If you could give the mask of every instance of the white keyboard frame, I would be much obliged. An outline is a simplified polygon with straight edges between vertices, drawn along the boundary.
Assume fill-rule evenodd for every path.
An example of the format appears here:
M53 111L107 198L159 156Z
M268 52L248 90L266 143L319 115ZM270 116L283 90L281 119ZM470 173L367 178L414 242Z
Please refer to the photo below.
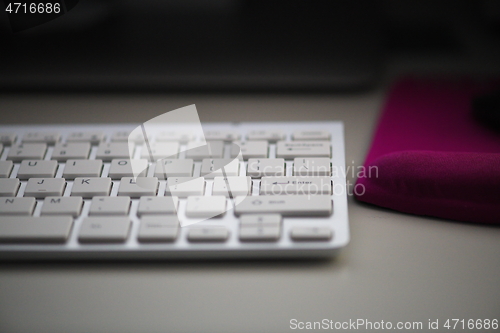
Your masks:
M215 130L233 130L239 132L244 139L248 131L255 130L283 130L287 135L286 140L291 140L291 134L296 130L312 129L317 130L326 130L331 133L332 167L337 171L331 178L337 190L332 194L333 206L333 214L328 217L283 217L281 238L276 242L240 242L239 237L239 218L229 209L223 217L204 221L195 225L222 225L228 228L230 233L228 240L222 243L192 243L187 240L187 230L190 226L179 228L179 236L174 243L139 243L137 239L139 219L135 214L139 199L133 199L130 214L132 225L128 240L121 244L80 244L77 239L81 221L88 212L91 199L84 199L85 203L82 213L74 222L69 241L64 244L20 244L0 243L0 260L21 259L145 259L194 259L217 258L277 258L328 257L336 255L340 249L347 245L350 239L349 232L345 171L345 159L343 125L341 122L256 122L254 123L202 123L204 131ZM18 134L17 143L25 132L61 132L63 142L70 132L85 131L103 131L106 135L106 141L110 141L110 135L118 131L130 131L138 126L133 124L102 124L64 125L18 125L0 126L0 132L13 132ZM312 241L302 242L292 241L289 235L292 226L327 226L332 228L334 234L330 241ZM37 206L33 216L39 216L43 199L37 199ZM291 177L292 160L286 160L287 175ZM5 145L0 160L5 160L10 147ZM23 181L17 197L22 196L27 181ZM114 180L112 195L116 195L119 181ZM271 146L269 158L275 157L275 146ZM165 180L160 182L159 192L165 189ZM52 147L49 147L45 159L50 155ZM63 196L69 196L68 187ZM185 204L185 200L181 200L181 205ZM18 171L14 168L13 175Z

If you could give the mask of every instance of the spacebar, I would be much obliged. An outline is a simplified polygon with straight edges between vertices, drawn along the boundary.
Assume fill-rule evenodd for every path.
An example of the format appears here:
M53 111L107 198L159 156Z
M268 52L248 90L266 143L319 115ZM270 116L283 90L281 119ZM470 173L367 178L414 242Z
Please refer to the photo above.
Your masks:
M322 195L292 195L288 196L281 196L277 198L276 196L257 196L237 197L235 200L235 214L237 215L251 213L278 213L287 216L327 216L332 214L333 208L333 203L330 196Z
M4 242L53 243L63 243L68 239L73 223L72 217L68 216L40 217L18 217L2 216L0 223L0 242Z

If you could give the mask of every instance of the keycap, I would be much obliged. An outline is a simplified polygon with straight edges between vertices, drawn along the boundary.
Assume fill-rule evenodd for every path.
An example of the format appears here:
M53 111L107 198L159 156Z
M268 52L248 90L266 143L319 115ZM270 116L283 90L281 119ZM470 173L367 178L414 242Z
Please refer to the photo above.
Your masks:
M61 162L65 161L69 159L84 159L88 158L90 151L91 147L90 143L86 142L78 142L76 143L57 143L54 148L51 158L52 160L56 160Z
M79 232L78 240L82 243L124 243L128 237L131 223L129 217L114 216L112 217L88 217L83 220Z
M194 141L196 140L196 136L194 133L170 131L171 132L163 132L156 136L156 141L158 142L171 141L179 142L183 144L188 143L186 142Z
M56 173L58 165L57 161L39 160L23 160L18 171L17 178L21 179L38 178L45 178L54 177Z
M331 164L330 159L326 158L294 158L293 172L294 176L331 176Z
M239 170L240 164L238 159L203 159L201 169L201 176L209 179L220 176L239 176Z
M32 197L6 197L4 198L0 198L0 215L32 215L34 209L36 205L36 199ZM3 223L4 217L1 217L0 225Z
M276 241L280 238L281 232L281 228L272 226L250 226L246 227L241 227L239 231L239 239L242 241Z
M163 159L158 161L157 161L155 169L155 177L161 179L165 179L168 177L192 177L194 168L194 164L192 159Z
M191 217L212 217L223 214L225 212L226 204L226 196L189 196L187 200L186 211L186 216Z
M285 163L284 159L279 158L277 159L249 159L247 167L247 175L254 178L258 178L264 176L285 176Z
M14 133L0 133L0 143L7 146L11 145L15 142L17 135Z
M330 140L330 134L328 131L322 130L299 130L301 131L296 131L292 133L292 140Z
M148 169L148 161L145 159L129 160L131 159L113 159L111 162L109 171L108 176L113 179L120 179L123 177L146 176ZM134 175L134 171L138 173L137 175Z
M327 227L293 227L290 233L290 237L295 241L327 241L331 239L333 235L333 233L331 229Z
M69 237L73 224L73 219L69 216L32 217L20 217L4 216L0 224L0 242L17 242L40 243L65 243Z
M194 227L189 229L188 233L187 238L190 242L222 242L226 241L229 236L229 230L224 227Z
M63 172L63 176L64 178L72 180L78 177L100 177L103 166L102 160L67 160Z
M20 186L20 182L19 179L15 178L10 178L6 179L0 179L0 197L11 197L16 196L17 193Z
M141 159L145 159L150 162L154 162L160 159L169 158L176 158L179 151L180 146L178 142L161 142L159 143L154 143L149 145L143 145L142 147L141 156L140 154Z
M331 157L331 146L329 141L278 141L277 144L276 156L279 158L283 158L288 159L299 157Z
M118 197L100 196L93 196L91 206L88 214L92 216L97 215L128 215L130 207L130 197L122 196Z
M197 142L192 142L188 143L186 153L186 158L197 160L201 160L205 158L223 158L224 143L221 141L209 141L205 145L201 145Z
M107 178L81 177L83 178L77 177L79 178L75 178L71 192L71 196L80 196L84 198L91 198L95 196L108 196L110 192L112 184L111 178Z
M333 208L333 204L330 196L316 195L295 195L291 196L258 196L237 197L235 201L235 215L258 213L277 213L286 216L328 216L332 214Z
M137 215L140 216L152 214L177 214L177 209L179 200L178 197L172 196L161 197L151 196L142 196L139 202L139 206L137 211Z
M332 183L329 177L262 177L260 185L260 195L297 195L303 194L326 195L330 195L332 191Z
M119 132L114 132L111 136L110 140L112 141L110 142L128 142L130 133L132 133L129 131L117 131ZM135 138L132 138L132 142L133 140Z
M282 131L278 130L258 130L254 131L250 131L247 135L247 139L250 140L265 140L271 142L275 142L280 140L284 140L286 138L286 134Z
M7 157L8 160L12 160L14 162L20 162L25 159L33 159L42 160L44 157L48 146L44 143L28 143L24 144L16 144L12 145Z
M62 196L66 185L65 179L61 178L29 178L26 188L24 192L24 196L28 197L43 198L50 196Z
M3 145L4 144L0 143L0 156L3 152Z
M141 218L140 226L138 234L138 242L172 242L178 237L179 223L178 219L176 215L148 215Z
M13 162L11 161L0 161L0 178L8 178L10 175L12 171L13 167Z
M193 177L171 177L167 179L166 193L165 191L165 195L177 196L183 198L194 195L200 196L204 194L205 188L205 181L203 177L191 178Z
M212 195L222 195L227 197L231 197L242 196L251 194L251 177L215 177L214 180L212 192Z
M74 132L69 135L66 140L68 142L89 142L94 145L99 143L104 140L104 133L99 131L92 131L90 132Z
M282 220L282 216L279 214L242 214L240 217L240 227L259 227L263 226L274 227L280 227Z
M154 177L136 177L138 178L130 177L122 177L118 191L118 195L121 196L139 197L144 195L147 196L153 196L157 194L158 184L158 178Z
M240 135L239 133L235 131L225 130L216 130L212 131L208 131L204 132L205 140L208 141L216 140L229 142L240 139Z
M45 143L49 145L53 145L60 140L60 134L56 132L31 132L26 134L25 134L22 139L23 144L24 143Z
M82 197L63 197L51 196L49 197L45 197L41 211L41 215L67 215L75 217L78 217L82 209L83 203Z
M96 159L101 159L106 162L108 162L114 159L130 159L129 150L129 144L126 142L113 142L111 143L100 143L96 155Z
M269 146L267 141L259 140L254 141L234 142L231 146L231 155L233 158L238 156L240 150L245 161L250 158L268 158L268 152Z

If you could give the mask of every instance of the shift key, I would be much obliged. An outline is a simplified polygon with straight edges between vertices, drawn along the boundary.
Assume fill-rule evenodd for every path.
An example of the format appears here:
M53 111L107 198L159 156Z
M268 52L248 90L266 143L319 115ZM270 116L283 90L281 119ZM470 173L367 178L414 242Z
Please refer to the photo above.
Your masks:
M294 195L292 196L257 196L237 197L235 200L235 215L259 213L276 213L281 214L284 216L328 216L332 214L333 210L333 203L331 197L326 195Z

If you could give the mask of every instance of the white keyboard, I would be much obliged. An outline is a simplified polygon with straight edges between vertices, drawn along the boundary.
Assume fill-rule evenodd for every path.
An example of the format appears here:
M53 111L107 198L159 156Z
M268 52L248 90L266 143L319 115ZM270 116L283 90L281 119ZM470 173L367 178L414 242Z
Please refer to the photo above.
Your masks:
M182 127L148 129L148 140L129 138L129 133L138 126L128 124L98 125L0 126L0 259L141 259L301 257L332 256L349 242L345 172L343 126L338 122L313 122L291 123L202 123L206 145L197 144L201 138Z

